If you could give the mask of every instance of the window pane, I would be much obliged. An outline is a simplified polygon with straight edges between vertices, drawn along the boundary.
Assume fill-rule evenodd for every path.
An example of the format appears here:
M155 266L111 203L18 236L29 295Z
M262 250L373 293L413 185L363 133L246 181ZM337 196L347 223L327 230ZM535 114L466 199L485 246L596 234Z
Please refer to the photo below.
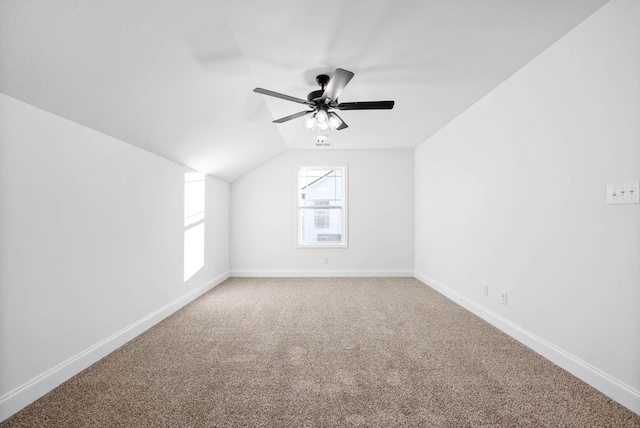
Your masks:
M322 170L318 174L317 171L304 171L300 184L300 194L299 205L304 206L317 205L320 201L328 205L342 205L342 198L343 180L341 172L337 175L337 170Z
M198 181L189 183L189 198L188 215L190 216L204 211L204 189L205 191L204 181Z
M204 223L200 224L184 231L184 279L185 283L189 279L199 270L204 266Z
M198 173L186 173L185 177L184 200L184 226L191 226L184 231L184 280L185 282L204 266L204 225L205 193L205 178L204 174Z
M300 210L301 214L300 223L301 227L300 234L300 243L335 242L341 242L342 238L342 208L330 209L324 209L304 208Z
M196 173L187 173L185 176L185 191L184 189L185 203L184 210L185 226L187 226L203 219L204 219L205 195L205 187L204 174Z

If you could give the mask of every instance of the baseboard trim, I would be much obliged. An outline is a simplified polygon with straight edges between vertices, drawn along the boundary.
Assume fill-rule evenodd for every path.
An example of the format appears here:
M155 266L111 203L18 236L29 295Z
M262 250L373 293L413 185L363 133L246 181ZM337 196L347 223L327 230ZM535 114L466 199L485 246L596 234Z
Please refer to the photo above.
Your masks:
M320 271L308 270L241 270L231 270L231 276L236 277L413 277L415 273L411 270L324 270Z
M482 306L454 290L435 280L415 270L414 277L443 295L491 324L536 352L595 388L617 402L640 415L640 392L565 351Z
M115 350L158 323L232 276L229 270L208 282L204 285L184 295L92 346L12 391L0 397L0 422L4 421L22 409Z

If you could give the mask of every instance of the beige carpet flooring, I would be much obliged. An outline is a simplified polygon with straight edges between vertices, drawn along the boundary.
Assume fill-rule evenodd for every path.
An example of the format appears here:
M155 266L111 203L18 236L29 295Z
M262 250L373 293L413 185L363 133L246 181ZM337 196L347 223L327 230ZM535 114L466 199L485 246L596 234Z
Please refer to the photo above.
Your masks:
M295 427L403 426L534 427L547 426L606 427L640 427L639 417L413 278L232 278L2 423L0 427L182 427L244 426Z

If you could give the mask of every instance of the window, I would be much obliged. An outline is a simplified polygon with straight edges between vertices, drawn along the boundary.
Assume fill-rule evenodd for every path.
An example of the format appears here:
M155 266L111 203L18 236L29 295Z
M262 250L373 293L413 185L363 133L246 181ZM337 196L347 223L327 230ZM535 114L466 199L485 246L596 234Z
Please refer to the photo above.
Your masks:
M184 202L184 282L186 282L199 270L204 266L204 233L205 203L205 178L204 174L196 173L185 173Z
M320 167L302 166L298 168L297 241L298 247L347 247L347 209L346 198L347 180L346 173L348 167L344 166Z

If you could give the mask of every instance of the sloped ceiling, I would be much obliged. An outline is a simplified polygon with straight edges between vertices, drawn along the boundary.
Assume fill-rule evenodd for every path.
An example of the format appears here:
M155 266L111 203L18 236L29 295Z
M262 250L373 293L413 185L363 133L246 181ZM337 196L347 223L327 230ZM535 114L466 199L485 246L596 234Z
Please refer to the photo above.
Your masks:
M341 96L341 101L396 100L394 110L340 112L350 127L330 134L331 149L415 148L603 5L607 0L326 0L321 2L306 0L170 0L1 0L0 5L0 92L197 170L231 181L290 148L315 148L315 136L303 126L301 119L277 125L270 121L303 110L304 106L251 92L256 86L302 98L316 88L315 75L332 73L338 66L356 74Z

